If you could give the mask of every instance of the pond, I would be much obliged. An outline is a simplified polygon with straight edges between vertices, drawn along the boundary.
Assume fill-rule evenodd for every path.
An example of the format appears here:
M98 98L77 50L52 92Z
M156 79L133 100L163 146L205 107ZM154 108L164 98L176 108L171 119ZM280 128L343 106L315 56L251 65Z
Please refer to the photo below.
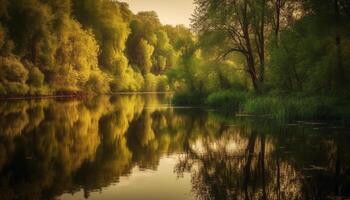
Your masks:
M225 117L215 112L197 108L179 108L171 106L171 97L163 94L126 94L122 95L93 97L86 99L74 99L12 100L0 102L0 199L58 199L65 200L90 199L105 200L120 199L129 200L140 199L144 200L233 199L342 199L350 196L350 131L346 127L327 124L301 122L289 123L279 123L263 118L241 117Z

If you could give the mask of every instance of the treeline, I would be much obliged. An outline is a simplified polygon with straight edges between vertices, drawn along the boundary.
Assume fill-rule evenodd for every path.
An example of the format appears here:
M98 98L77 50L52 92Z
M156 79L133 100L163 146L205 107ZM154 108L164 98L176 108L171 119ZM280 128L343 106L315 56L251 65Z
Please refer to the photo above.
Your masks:
M142 12L134 15L129 9L127 4L116 1L107 0L0 0L0 96L35 95L65 93L106 93L122 91L165 91L169 89L167 78L164 74L168 69L176 64L181 54L181 41L185 34L191 34L185 27L181 26L174 27L170 26L162 26L155 12Z
M340 106L338 110L343 111L344 106L350 107L348 102L350 83L350 7L349 1L341 0L224 0L220 1L212 0L195 0L196 8L192 21L192 28L198 36L198 40L193 47L194 49L189 57L186 68L178 67L171 73L176 80L184 80L175 100L180 103L204 103L218 107L227 105L245 112L264 114L279 113L292 110L298 110L297 116L303 116L313 117L317 115L323 115L334 108L334 105Z

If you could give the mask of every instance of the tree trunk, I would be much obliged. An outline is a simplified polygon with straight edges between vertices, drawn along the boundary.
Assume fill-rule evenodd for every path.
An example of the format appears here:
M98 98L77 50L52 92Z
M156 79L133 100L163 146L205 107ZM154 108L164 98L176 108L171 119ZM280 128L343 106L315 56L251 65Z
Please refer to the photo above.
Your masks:
M255 65L255 61L252 47L249 32L249 23L247 15L247 13L248 5L247 0L245 2L244 8L243 19L242 29L244 38L244 41L246 45L246 51L247 49L246 55L245 53L247 63L247 67L246 71L249 73L255 92L260 93L260 86L258 77L256 72Z
M264 82L265 70L265 33L264 35L265 27L265 14L266 0L262 0L261 16L260 33L260 40L259 38L260 46L260 51L259 55L260 63L260 70L259 79L260 83L262 83Z
M336 86L337 88L342 86L344 82L344 72L342 60L342 53L341 44L342 40L338 28L339 30L340 22L340 17L339 2L338 0L334 0L335 17L336 29L335 43L336 45L336 55L337 69L336 78L337 82Z
M276 44L278 47L279 43L279 36L280 26L280 22L281 6L281 0L276 0L275 4L277 5L275 5L276 9L276 14L275 12L276 16L275 33Z

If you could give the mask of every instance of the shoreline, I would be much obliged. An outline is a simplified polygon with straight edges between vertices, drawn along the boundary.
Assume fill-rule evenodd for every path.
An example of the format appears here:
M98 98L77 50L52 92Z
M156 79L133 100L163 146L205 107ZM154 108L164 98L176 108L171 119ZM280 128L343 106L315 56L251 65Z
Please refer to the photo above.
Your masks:
M43 95L34 95L14 96L4 96L0 97L0 101L15 100L31 100L50 99L82 99L95 96L103 96L108 95L106 96L125 95L136 95L155 94L174 94L174 92L116 92L118 93L102 94L93 94L83 93L63 94Z

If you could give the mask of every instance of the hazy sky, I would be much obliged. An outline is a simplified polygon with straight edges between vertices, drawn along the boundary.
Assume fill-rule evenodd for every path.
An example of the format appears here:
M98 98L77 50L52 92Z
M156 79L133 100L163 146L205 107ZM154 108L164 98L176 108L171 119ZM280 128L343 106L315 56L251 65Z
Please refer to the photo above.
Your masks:
M194 9L193 0L120 0L120 1L126 2L130 5L130 9L135 13L142 11L150 11L152 10L157 12L161 22L164 24L170 24L174 25L179 24L183 24L189 26L190 22L189 18L190 18L192 13Z

